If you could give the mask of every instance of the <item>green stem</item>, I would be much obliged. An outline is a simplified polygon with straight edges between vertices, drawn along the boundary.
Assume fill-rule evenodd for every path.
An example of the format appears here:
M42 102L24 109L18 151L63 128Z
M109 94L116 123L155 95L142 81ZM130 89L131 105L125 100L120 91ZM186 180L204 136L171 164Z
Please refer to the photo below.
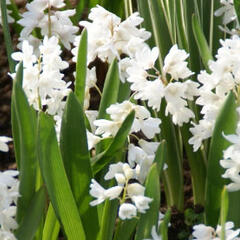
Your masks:
M6 46L7 54L9 65L10 72L13 73L15 70L15 63L11 57L12 52L13 54L13 49L12 44L10 32L8 24L7 15L7 11L6 2L5 0L1 0L0 4L1 8L2 22L3 31L4 35L4 41Z

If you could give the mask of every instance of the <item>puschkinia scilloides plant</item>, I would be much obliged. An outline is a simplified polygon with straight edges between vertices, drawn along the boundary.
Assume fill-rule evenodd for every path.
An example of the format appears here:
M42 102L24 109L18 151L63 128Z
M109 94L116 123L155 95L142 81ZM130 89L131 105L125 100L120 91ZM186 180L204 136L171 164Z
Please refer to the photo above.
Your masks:
M240 211L239 207L240 193L240 92L240 39L239 32L240 0L198 1L172 0L135 0L115 1L87 0L74 4L70 1L56 0L34 0L27 3L24 11L19 11L17 4L12 1L1 1L1 24L4 34L10 69L9 75L13 84L11 105L12 131L17 170L0 171L0 239L7 240L17 239L24 240L74 239L99 240L157 240L161 239L232 240L240 239ZM192 197L192 204L203 209L200 213L186 207L184 191L185 165L190 167ZM173 216L176 211L181 213L184 229L176 229ZM18 36L17 50L13 53L9 26ZM6 152L8 148L9 137L0 137L0 150Z

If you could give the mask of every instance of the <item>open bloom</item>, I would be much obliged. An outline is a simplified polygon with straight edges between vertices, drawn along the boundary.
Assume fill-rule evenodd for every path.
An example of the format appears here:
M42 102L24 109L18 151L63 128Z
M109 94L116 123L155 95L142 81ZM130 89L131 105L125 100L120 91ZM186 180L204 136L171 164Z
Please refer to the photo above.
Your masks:
M0 136L0 151L7 152L8 152L9 148L7 144L8 142L12 141L12 138L4 136Z

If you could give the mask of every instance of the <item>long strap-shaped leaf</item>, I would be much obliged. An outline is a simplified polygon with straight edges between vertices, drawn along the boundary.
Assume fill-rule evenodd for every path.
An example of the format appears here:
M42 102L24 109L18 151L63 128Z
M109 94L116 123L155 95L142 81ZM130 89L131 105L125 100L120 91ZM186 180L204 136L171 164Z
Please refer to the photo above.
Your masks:
M158 217L160 205L160 186L158 170L157 165L155 162L151 167L148 176L146 180L146 190L145 195L148 197L152 198L154 200L150 203L150 207L145 214L141 214L138 225L137 226L137 230L135 240L141 240L147 238L149 238L151 235L152 226L156 225L158 221Z
M74 240L85 239L85 235L81 220L79 215L77 206L72 193L70 185L67 178L58 144L54 127L54 122L52 118L41 111L39 114L37 143L38 145L38 156L42 175L48 191L49 196L57 217L62 224L66 235L68 239Z
M39 224L44 213L44 210L46 202L46 195L44 187L41 187L35 194L31 202L30 203L29 207L26 212L22 222L21 223L15 234L18 240L26 240L26 239L30 240L34 238L35 233L39 226Z
M101 225L99 234L97 240L112 240L115 224L117 214L118 204L118 200L106 200L104 206L101 221Z
M119 86L120 81L119 77L119 73L117 61L115 58L114 60L110 66L109 71L108 69L107 75L105 80L103 92L100 104L99 109L98 119L107 118L107 116L106 109L112 104L116 103L118 98Z
M179 210L183 210L183 173L182 175L183 170L182 161L177 140L175 129L170 116L165 116L165 110L166 102L164 101L162 102L161 111L158 116L162 119L161 128L161 137L166 140L167 144L167 155L166 162L168 165L167 171L164 171L164 186L168 203L168 206L176 206Z
M226 181L220 176L224 173L224 169L220 166L219 162L223 156L223 152L230 144L221 134L231 134L235 132L237 121L237 116L235 98L233 93L231 92L227 98L217 118L214 129L209 152L207 170L206 195L206 204L205 208L206 218L206 224L209 225L216 226L219 218L219 214L221 201L221 194L223 186Z
M17 166L20 171L20 129L19 129L17 116L16 107L13 95L14 93L14 88L12 92L11 111L11 120L12 130L14 145L14 149ZM19 85L22 85L23 75L23 65L22 61L19 65L18 70L16 74L15 81L19 83Z
M209 60L212 60L213 58L211 53L207 42L203 32L196 16L194 15L193 14L192 21L192 26L194 35L199 51L199 53L202 59L203 63L205 67L205 68L209 70L208 64Z
M181 130L182 137L186 153L188 162L190 167L191 173L192 186L193 192L194 204L200 204L204 206L205 200L205 195L206 175L206 164L205 159L203 154L200 149L196 152L193 152L193 147L188 142L191 136L191 134L189 130L190 126L190 124L184 124Z
M240 23L240 0L234 0L234 5L235 11L237 15L238 20Z
M13 114L13 129L14 143L16 143L17 156L18 160L18 166L20 166L20 182L19 191L21 196L18 200L17 217L18 222L20 223L28 208L31 200L35 192L37 162L36 147L36 114L34 110L29 106L27 99L23 90L19 83L14 79L13 86L12 98Z
M49 240L49 239L53 240L57 240L59 233L60 229L60 225L58 221L55 213L51 203L50 203L48 207L48 209L45 220L43 230L42 236L42 240Z
M61 138L60 145L64 164L71 188L76 201L85 231L87 239L96 239L97 234L99 230L99 226L97 212L96 208L90 207L89 202L93 199L89 194L89 186L91 181L92 175L90 160L90 155L88 149L86 131L82 107L73 92L69 94L62 120L61 134Z
M86 29L84 29L81 35L81 38L79 44L78 50L78 54L76 68L76 76L75 89L75 93L83 108L85 93L85 86L87 71L87 33Z

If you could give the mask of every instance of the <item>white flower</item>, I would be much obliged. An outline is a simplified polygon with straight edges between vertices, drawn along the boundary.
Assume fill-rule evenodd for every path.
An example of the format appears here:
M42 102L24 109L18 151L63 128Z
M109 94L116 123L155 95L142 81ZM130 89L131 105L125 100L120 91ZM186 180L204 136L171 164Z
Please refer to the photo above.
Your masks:
M14 235L10 232L5 230L0 229L0 239L3 240L17 240Z
M105 180L109 180L115 177L118 183L122 185L124 183L121 181L125 180L124 184L125 183L130 179L134 177L134 170L126 163L119 162L115 164L111 164L109 167L109 169L104 178Z
M141 130L147 138L153 138L156 134L161 132L159 127L161 120L157 118L150 117L150 113L145 107L134 104L129 101L125 101L121 103L112 104L106 111L110 116L113 121L109 120L101 119L96 120L92 123L97 127L95 134L100 135L104 138L112 136L114 137L118 131L122 124L125 119L131 111L135 110L135 118L131 128L131 132L137 132Z
M137 52L136 53L135 60L136 58L137 65L141 66L145 70L153 68L155 64L156 59L158 58L159 52L158 48L156 47L155 46L152 50L148 48L150 47L145 46L144 48Z
M97 205L101 203L107 199L109 198L111 200L117 198L121 194L123 187L119 186L115 186L106 190L99 184L98 184L96 180L92 179L91 181L90 188L90 195L91 195L97 199L90 202L90 205L93 206Z
M150 203L154 200L152 199L151 198L139 195L137 196L132 196L131 199L133 201L139 212L144 213L146 213L146 210L149 209L149 203Z
M132 198L134 196L142 196L144 195L145 187L138 183L132 183L127 186L127 190L128 196Z
M16 213L16 206L9 206L9 207L0 212L0 224L1 228L8 231L12 230L17 229L18 225L15 219Z
M13 187L16 184L17 180L15 177L18 176L19 172L15 170L7 170L3 172L0 172L0 184L3 184L9 187Z
M233 0L220 0L220 1L223 6L215 11L215 16L219 16L223 15L223 24L225 25L235 20L236 20L237 17L235 11L233 3Z
M194 230L192 234L194 238L192 239L197 240L212 240L210 239L216 240L220 240L221 232L221 227L219 224L216 229L216 230L213 228L209 226L207 226L203 224L199 224L194 226L193 229ZM234 230L231 229L234 227L234 223L232 222L226 222L225 225L225 235L224 239L229 240L235 240L240 239L236 237L239 235L240 231L240 229Z
M88 145L88 149L91 150L93 148L94 148L95 145L101 141L101 138L93 134L87 130L86 132L87 134Z
M232 182L226 186L229 191L238 191L240 188L240 174L239 176L240 170L240 163L239 159L240 149L240 139L239 135L229 135L225 136L224 134L224 136L227 140L233 144L224 151L224 159L220 161L220 165L227 170L225 172L222 176L224 178L229 178Z
M119 212L119 216L122 220L129 219L130 219L136 216L137 214L137 208L132 204L128 203L124 203L120 205Z
M193 145L194 151L194 152L198 150L202 143L202 141L210 137L211 137L214 126L214 122L205 120L206 119L203 119L199 121L199 124L197 124L193 122L191 122L193 125L193 127L189 129L190 131L193 135L194 136L190 138L188 142L189 142L189 144Z
M234 230L231 229L234 228L234 223L232 222L226 222L225 225L225 239L228 240L235 240L240 239L236 237L239 235L240 231L240 229ZM221 235L221 231L222 227L219 225L218 225L216 230L216 234L220 237Z
M192 87L192 84L188 82L187 84L176 82L174 83L169 83L165 89L165 98L167 102L167 105L165 111L165 115L168 115L168 112L172 114L173 123L177 124L181 127L183 123L188 123L189 119L194 117L194 113L190 109L186 107L187 105L187 101L182 98L187 97L189 97L191 100L193 96L188 93L187 87L190 86Z
M144 147L142 148L132 145L134 144L129 144L128 151L128 161L131 167L135 166L136 163L138 167L138 173L136 170L136 178L142 183L144 182L146 177L153 162L155 157L155 153L153 152L148 152L147 154L147 151L151 151L154 149L148 150L150 149L146 150ZM140 141L139 145L143 143L140 139L139 143ZM152 143L147 143L148 147L150 147L150 144Z
M0 136L0 151L7 152L9 151L9 148L7 144L8 142L12 141L12 138L4 136Z
M189 54L186 53L185 50L181 50L177 48L179 47L175 44L170 50L168 54L165 58L164 60L164 64L163 68L164 72L169 73L173 79L178 80L179 78L184 79L192 75L193 73L188 69L186 59L188 58Z
M215 231L214 228L213 228L209 226L205 226L204 224L201 224L193 226L193 230L194 230L192 234L194 238L192 239L199 240L211 240L214 235L213 235Z
M158 79L156 79L152 81L144 81L140 85L138 81L136 85L132 84L131 87L132 90L137 91L137 94L133 97L136 99L148 100L148 106L158 111L160 110L161 102L161 101L164 96L164 86L161 80L157 78ZM130 78L128 78L128 81L130 81ZM135 86L136 86L134 89L132 88Z
M111 164L109 167L109 169L104 178L105 180L109 180L115 177L115 174L119 173L123 173L123 163L121 162L119 162L115 164Z
M30 44L29 46L29 42L25 40L22 44L22 48L21 52L16 52L11 55L11 57L15 60L20 62L21 60L23 63L24 67L26 67L30 66L30 67L35 63L37 59L35 55L33 55L33 48Z
M99 120L95 120L93 123L97 128L95 132L96 135L100 135L104 138L110 137L112 136L114 137L117 133L121 125L121 122L117 122L103 119L97 119Z

